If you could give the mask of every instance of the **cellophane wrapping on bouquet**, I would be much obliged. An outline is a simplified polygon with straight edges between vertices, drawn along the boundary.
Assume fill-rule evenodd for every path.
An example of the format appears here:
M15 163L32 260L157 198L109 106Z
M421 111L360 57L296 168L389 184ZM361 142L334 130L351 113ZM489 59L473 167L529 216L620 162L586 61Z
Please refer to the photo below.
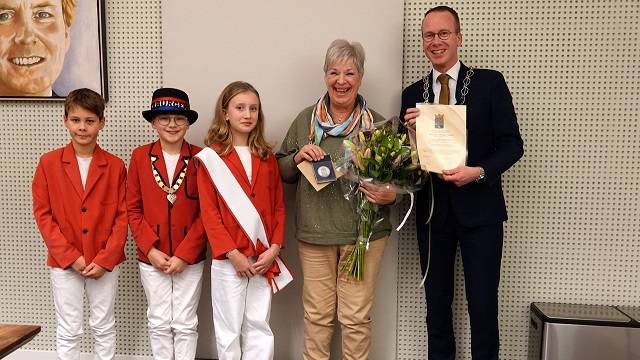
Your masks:
M398 134L399 119L395 117L375 124L374 130L363 130L356 134L349 140L344 140L345 156L337 171L343 174L341 178L346 199L352 202L358 217L357 230L358 234L356 244L343 265L341 270L357 280L363 280L365 254L368 249L371 236L375 225L383 220L378 204L371 203L359 189L361 183L368 182L383 185L399 194L417 191L420 187L422 178L415 148L411 143L408 134Z

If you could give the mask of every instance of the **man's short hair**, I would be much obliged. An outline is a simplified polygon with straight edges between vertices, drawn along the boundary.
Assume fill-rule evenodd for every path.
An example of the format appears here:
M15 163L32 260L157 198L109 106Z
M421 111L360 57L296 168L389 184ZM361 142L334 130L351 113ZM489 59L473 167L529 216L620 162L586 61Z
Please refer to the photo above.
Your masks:
M423 20L423 22L425 17L429 14L433 12L447 12L451 14L454 18L456 27L455 31L459 33L460 31L460 22L458 14L453 8L446 6L442 5L444 6L439 6L429 9L425 14Z
M71 91L66 98L64 108L65 113L64 114L66 118L70 110L75 107L81 107L97 115L100 120L104 119L105 102L102 96L93 90L86 88L82 88Z

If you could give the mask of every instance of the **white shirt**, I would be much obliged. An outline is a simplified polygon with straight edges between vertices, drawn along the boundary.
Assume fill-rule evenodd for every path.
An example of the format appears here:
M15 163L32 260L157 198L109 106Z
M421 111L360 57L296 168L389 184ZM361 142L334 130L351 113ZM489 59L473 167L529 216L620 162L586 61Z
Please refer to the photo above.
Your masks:
M92 157L82 157L76 156L79 168L83 189L85 188L90 164L92 159Z
M460 61L458 60L453 67L449 69L446 73L450 76L449 80L450 98L449 104L453 105L457 103L456 96L456 87L460 69L461 65ZM434 69L433 70L432 83L432 87L434 95L434 101L433 103L437 104L439 100L441 85L437 78L441 73Z
M234 146L235 149L241 161L247 175L249 181L251 184L252 178L252 165L251 152L249 146Z
M175 171L180 155L180 153L176 154L170 154L166 152L163 150L162 152L166 167L168 178L168 180L169 184L167 184L170 188L173 181Z

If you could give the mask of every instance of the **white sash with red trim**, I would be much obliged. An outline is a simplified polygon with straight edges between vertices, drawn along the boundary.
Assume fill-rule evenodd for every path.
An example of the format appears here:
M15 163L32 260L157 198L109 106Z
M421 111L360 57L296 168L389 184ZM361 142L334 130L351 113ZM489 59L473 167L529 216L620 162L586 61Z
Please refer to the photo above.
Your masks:
M196 155L205 167L217 191L222 197L236 220L240 225L251 241L255 249L259 240L266 249L270 247L262 220L257 210L228 167L216 152L212 148L205 148ZM286 286L293 278L291 273L279 255L274 259L280 271L279 275L274 277L270 285L274 294Z

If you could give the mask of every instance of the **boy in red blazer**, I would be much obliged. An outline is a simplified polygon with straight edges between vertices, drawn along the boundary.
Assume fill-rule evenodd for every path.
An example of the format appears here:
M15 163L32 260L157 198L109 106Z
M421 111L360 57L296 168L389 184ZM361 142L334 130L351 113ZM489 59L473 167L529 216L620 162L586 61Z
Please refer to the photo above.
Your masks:
M114 359L116 336L114 310L118 273L117 265L124 261L124 247L127 235L127 221L125 197L125 167L123 161L97 146L98 133L105 125L104 113L105 103L100 95L90 89L77 89L68 94L65 103L64 125L69 131L71 142L66 146L44 154L40 159L32 184L34 217L48 250L48 264L51 268L51 282L57 320L57 359L78 359L82 334L83 310L83 295L86 291L90 310L90 324L95 340L96 360Z
M151 348L155 359L194 359L197 345L197 311L200 295L206 247L205 232L199 217L199 209L196 174L192 157L202 149L183 140L189 126L197 120L198 114L190 109L188 95L179 89L161 88L153 93L150 110L143 111L143 116L158 133L159 139L152 143L138 147L132 152L127 183L127 202L129 222L138 250L139 269L148 304L147 313Z

